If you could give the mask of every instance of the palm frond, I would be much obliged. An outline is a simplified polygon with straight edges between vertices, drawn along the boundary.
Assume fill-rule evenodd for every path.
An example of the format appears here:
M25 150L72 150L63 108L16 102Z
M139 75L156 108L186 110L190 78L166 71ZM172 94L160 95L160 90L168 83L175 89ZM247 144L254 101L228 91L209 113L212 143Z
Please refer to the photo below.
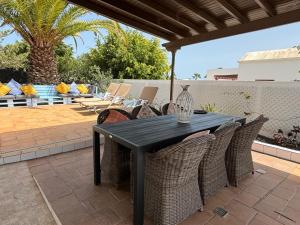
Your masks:
M73 37L78 38L80 33L84 31L91 31L99 34L101 29L104 29L111 33L115 34L127 44L126 35L118 23L110 20L101 20L99 19L87 21L82 20L81 17L87 14L88 11L77 6L70 5L64 0L0 0L0 19L3 18L4 23L10 26L24 38L29 44L46 45L55 45L67 37Z

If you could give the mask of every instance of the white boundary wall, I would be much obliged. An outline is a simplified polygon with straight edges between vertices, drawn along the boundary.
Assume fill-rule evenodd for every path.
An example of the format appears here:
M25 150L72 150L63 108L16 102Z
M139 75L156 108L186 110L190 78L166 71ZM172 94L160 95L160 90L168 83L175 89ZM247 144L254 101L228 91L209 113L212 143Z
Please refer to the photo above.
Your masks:
M175 82L174 98L175 100L181 90L180 85L185 84L191 85L190 89L189 89L194 99L194 108L199 109L203 105L210 103L215 103L219 112L233 115L244 116L244 112L252 112L247 118L252 119L261 114L263 114L271 119L264 126L260 134L270 137L280 128L287 132L291 130L293 125L300 125L300 82L268 82L234 81L209 81L179 80ZM160 87L154 102L160 106L169 101L170 80L124 80L124 82L133 84L130 94L133 97L138 97L141 91L144 86L155 86ZM247 100L242 93L246 93L250 95L250 99Z

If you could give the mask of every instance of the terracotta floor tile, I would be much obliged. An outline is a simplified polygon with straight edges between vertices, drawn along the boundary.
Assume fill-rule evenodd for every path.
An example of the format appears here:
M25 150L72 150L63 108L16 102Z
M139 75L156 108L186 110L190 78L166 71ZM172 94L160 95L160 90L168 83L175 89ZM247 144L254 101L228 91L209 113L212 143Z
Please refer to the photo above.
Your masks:
M293 208L295 210L299 211L300 214L300 198L298 197L293 197L288 203L288 207Z
M239 220L235 217L229 214L230 215L228 215L224 218L218 217L220 216L216 216L208 222L210 223L208 224L213 225L245 225L245 223Z
M254 217L257 213L257 211L235 200L232 200L229 205L226 206L227 211L228 209L229 214L233 216L244 223L244 224L248 224Z
M294 208L287 207L284 211L284 213L283 211L284 216L288 217L290 219L284 218L286 217L282 217L278 220L280 221L284 224L292 224L292 225L296 224L300 224L300 211L298 210L292 209Z
M285 208L287 205L288 201L284 200L272 195L268 195L267 197L257 204L256 204L254 208L258 211L276 220L279 218L279 214L275 212L277 212L282 213Z
M255 183L256 184L252 184L244 190L246 191L244 192L247 192L257 197L261 198L267 194L270 191L266 189Z
M28 200L26 194L30 192L30 187L24 187L23 183L33 175L28 176L24 173L30 169L33 173L50 203L61 220L62 225L107 225L111 224L120 225L132 225L132 206L129 189L123 189L117 190L109 184L105 182L99 186L94 186L93 181L93 173L90 173L92 162L92 148L48 157L43 159L33 160L23 164L22 168L16 169L14 165L0 166L0 180L1 184L0 191L0 220L1 218L1 210L6 212L10 209L9 204L1 208L1 204L8 203L7 199L14 196L6 194L10 190L17 189L22 190L16 196L24 201ZM299 224L300 206L300 184L297 180L298 176L290 177L284 177L274 173L273 168L263 175L250 176L237 188L231 187L223 189L214 196L208 199L207 203L204 207L204 212L197 212L185 220L179 225L236 225L265 225L292 224L292 223L273 211L278 211L296 221L294 224ZM266 164L271 162L272 166L281 161L262 154L256 157L256 153L253 153L255 161L257 158L262 163L266 163L263 168L268 169ZM215 215L212 211L215 207L221 207L226 207L230 215L226 218L221 218ZM13 177L16 173L23 179L11 179L14 185L9 185L6 181L8 177ZM150 220L145 219L145 225L153 225ZM284 163L285 166L297 167L293 163L289 164ZM263 188L263 184L271 182L267 188ZM30 201L24 205L31 205ZM275 184L276 185L272 190L271 187ZM291 194L293 198L289 201Z
M269 190L274 188L275 187L281 182L285 179L284 178L280 176L273 174L268 174L267 177L265 173L264 175L260 176L254 183L264 188Z
M236 200L250 207L253 207L260 199L260 198L256 196L245 191L242 192L235 197L235 201Z
M83 225L89 221L90 221L94 218L92 216L87 213L85 209L76 209L70 212L63 213L58 215L58 217L60 220L62 224L67 225Z
M101 209L95 214L93 216L99 224L100 225L114 225L121 222L122 220L112 209L108 208L103 208L105 209Z
M63 180L57 177L50 177L49 179L45 179L41 182L39 182L39 184L45 193L45 194L50 202L54 201L68 195L72 193L72 192L71 188L66 185L63 181Z
M208 199L204 206L204 209L209 210L214 210L216 206L217 207L225 207L226 203L225 205L225 202L218 198L214 196L213 196L209 198Z
M132 213L133 215L133 210L132 206L133 206L130 199L125 199L127 200L124 200L120 202L113 207L113 209L118 216L122 218L125 218L131 215Z
M271 218L275 220L278 219L279 216L274 211L280 210L275 206L271 206L267 204L261 202L257 204L256 204L254 208L256 210L259 212L260 212L265 215L266 215Z
M91 138L91 126L96 123L97 114L84 115L78 112L79 106L77 105L56 105L54 106L40 106L29 110L25 107L1 109L1 115L6 115L6 121L1 122L0 135L0 144L1 142L0 154L4 152L10 152L19 149L21 150L27 148L50 144L56 142L60 142L69 139L76 139L81 137L81 134L76 130L82 130L85 135ZM69 132L74 130L76 132ZM85 131L89 130L89 132Z
M60 198L56 200L51 202L51 204L56 214L61 214L71 212L78 209L85 211L85 208L81 203L72 192L70 195L67 195Z
M262 204L263 203L267 204L271 206L275 206L279 211L282 211L287 205L288 201L280 198L271 194L270 194L262 200Z
M261 213L258 213L255 217L249 224L250 225L282 225L282 224L275 220Z
M293 189L288 189L277 186L272 192L272 196L273 195L285 200L289 200L295 195L296 191L296 189L292 190Z
M211 212L204 211L202 212L197 212L191 216L181 223L178 225L203 225L207 223L208 221L214 217L214 214Z
M30 170L33 175L35 175L41 173L48 172L48 171L53 169L49 163L44 163L44 164L31 167Z
M224 189L219 191L215 194L215 198L216 197L222 201L225 205L229 204L230 201L234 199L237 194L230 190L232 189L229 188L224 188Z

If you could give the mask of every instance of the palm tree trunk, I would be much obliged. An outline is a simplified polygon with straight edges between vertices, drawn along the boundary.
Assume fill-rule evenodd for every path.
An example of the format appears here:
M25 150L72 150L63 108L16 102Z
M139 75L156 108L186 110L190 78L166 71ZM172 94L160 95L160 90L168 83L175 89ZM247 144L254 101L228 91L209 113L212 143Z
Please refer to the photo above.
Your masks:
M29 60L28 78L29 82L36 84L54 84L59 82L59 78L56 60L55 59L54 51L53 47L42 47L34 45L31 45L30 49Z

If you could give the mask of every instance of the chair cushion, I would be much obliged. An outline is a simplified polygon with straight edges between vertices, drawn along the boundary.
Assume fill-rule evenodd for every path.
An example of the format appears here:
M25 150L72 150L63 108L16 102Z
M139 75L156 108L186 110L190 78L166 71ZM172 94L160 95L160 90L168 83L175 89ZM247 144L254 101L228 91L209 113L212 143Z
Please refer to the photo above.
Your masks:
M170 102L168 106L167 113L169 115L175 114L175 110L174 103Z
M125 121L129 120L128 117L121 113L115 110L111 110L110 109L109 114L103 123L114 123L118 122Z
M55 89L57 89L55 90L61 94L67 94L70 90L70 86L66 84L63 82L62 82L58 85L57 85Z
M205 131L198 132L191 135L190 135L181 141L186 141L191 139L201 137L209 134L210 132L210 130L203 130Z
M33 86L34 85L29 84L28 85L24 85L20 87L21 91L27 96L30 96L37 95L37 91L36 90Z
M79 92L78 87L76 83L74 82L72 82L70 86L70 91L68 91L72 94L79 95L80 94L80 90Z
M148 104L143 104L141 108L136 117L136 118L140 119L145 118L150 118L158 116L156 114L156 113L153 112L151 108L150 108Z
M81 84L77 85L77 88L81 95L82 94L88 94L89 90L84 84ZM71 88L72 90L72 87Z
M0 96L4 96L8 94L11 90L8 86L1 83L0 84Z
M20 84L13 79L11 79L7 84L7 86L11 89L9 93L10 94L14 95L18 95L22 94L22 91L20 90L21 86L21 84Z

